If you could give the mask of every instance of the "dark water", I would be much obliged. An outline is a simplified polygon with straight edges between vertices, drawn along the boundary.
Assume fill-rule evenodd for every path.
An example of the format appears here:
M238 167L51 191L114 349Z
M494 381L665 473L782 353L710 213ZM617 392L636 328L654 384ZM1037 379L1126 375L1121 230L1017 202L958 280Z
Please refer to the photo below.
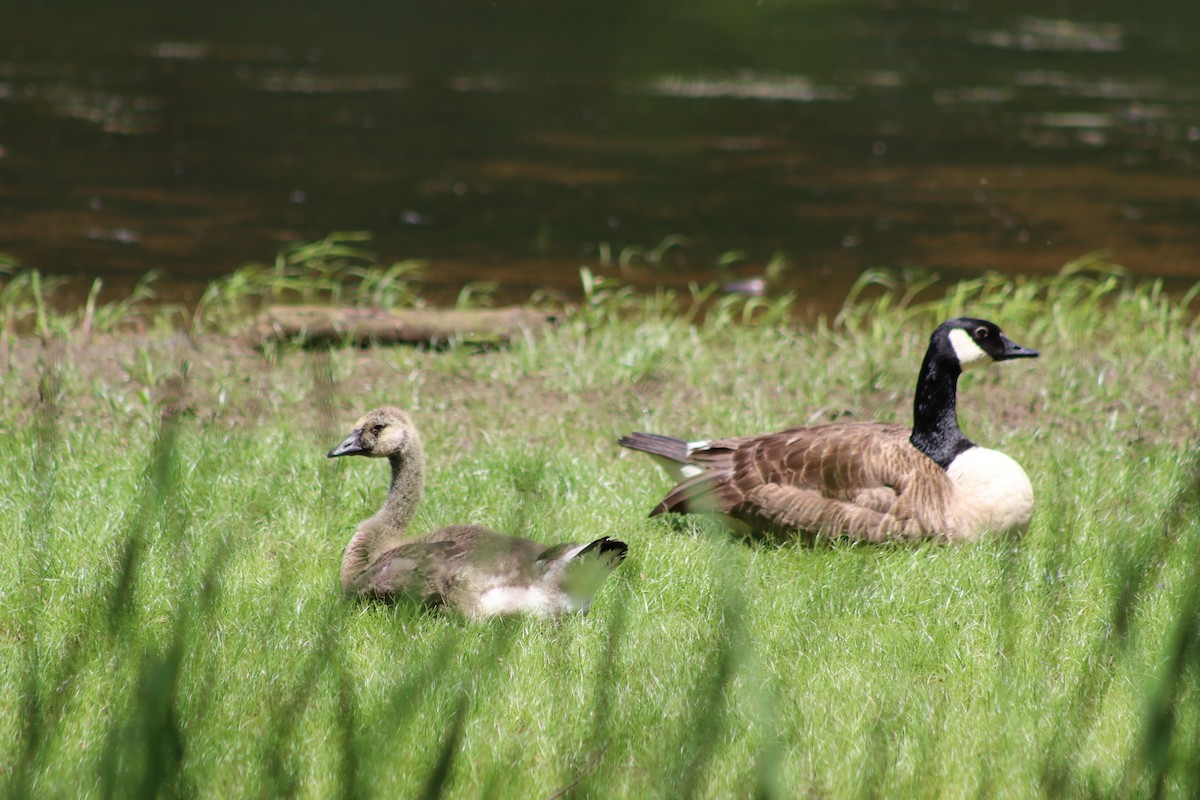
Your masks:
M1135 272L1189 282L1200 278L1200 2L1011 0L763 2L387 2L47 2L0 5L0 251L45 271L119 283L158 268L184 290L253 260L269 260L281 243L346 230L370 230L381 261L428 258L431 292L452 295L467 281L496 280L510 297L542 286L575 291L581 263L599 267L599 253L681 236L690 243L651 269L635 265L621 279L641 284L758 275L775 252L788 260L776 288L795 288L818 304L838 299L863 268L916 264L957 276L992 270L1036 275L1097 249ZM744 256L725 271L713 266L729 250Z

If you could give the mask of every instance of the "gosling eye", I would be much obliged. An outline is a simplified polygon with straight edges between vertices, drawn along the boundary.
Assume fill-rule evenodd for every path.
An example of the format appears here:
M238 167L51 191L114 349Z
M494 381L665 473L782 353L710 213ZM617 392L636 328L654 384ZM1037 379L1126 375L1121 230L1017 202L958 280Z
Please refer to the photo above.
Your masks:
M384 430L385 426L384 424L377 424L373 426L372 431L375 435L379 434Z

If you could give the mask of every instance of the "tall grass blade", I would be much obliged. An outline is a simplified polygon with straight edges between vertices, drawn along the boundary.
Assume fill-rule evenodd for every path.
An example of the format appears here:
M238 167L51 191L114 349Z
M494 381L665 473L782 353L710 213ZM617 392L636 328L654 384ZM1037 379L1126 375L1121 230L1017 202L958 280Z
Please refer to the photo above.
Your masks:
M720 612L715 626L712 643L692 688L688 707L693 711L687 719L679 749L683 762L678 796L685 799L700 796L718 743L725 735L732 682L737 672L740 658L746 657L750 645L746 638L744 601L739 590L731 583L735 565L728 551L732 544L723 541L718 551L716 573L720 578Z
M55 686L70 689L78 670L79 647L68 645L65 654L56 662L46 663L39 645L42 584L48 577L46 550L46 531L53 516L57 492L57 460L62 447L61 406L62 377L56 360L40 361L32 441L34 505L28 521L21 550L18 599L29 612L19 617L18 638L23 642L19 701L21 746L17 763L12 766L9 782L11 797L22 798L30 796L34 776L45 745L52 734L65 702L61 695L48 689Z
M352 678L343 661L339 659L335 664L337 683L337 734L339 743L340 757L338 768L338 782L339 794L343 800L353 800L367 796L359 780L362 765L359 755L361 748L358 742L357 731L359 720L359 712Z
M470 705L469 695L464 689L458 698L453 715L443 734L442 742L433 767L420 795L423 800L438 800L448 789L453 764L459 753Z
M1149 691L1140 758L1144 778L1149 784L1149 797L1158 798L1167 794L1169 784L1182 784L1192 796L1200 792L1200 775L1195 768L1200 762L1200 748L1194 723L1200 720L1200 573L1192 567L1181 587L1171 624L1164 643L1162 668ZM1184 563L1193 566L1200 562L1200 454L1193 449L1187 464L1187 481L1169 511L1165 533L1186 551Z

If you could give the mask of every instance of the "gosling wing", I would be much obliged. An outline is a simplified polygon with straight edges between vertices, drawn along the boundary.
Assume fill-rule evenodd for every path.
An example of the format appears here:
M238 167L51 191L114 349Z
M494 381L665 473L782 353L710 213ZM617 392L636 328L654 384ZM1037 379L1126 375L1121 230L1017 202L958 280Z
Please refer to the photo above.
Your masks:
M439 605L443 602L448 586L468 552L463 541L416 541L398 546L385 553L356 576L352 593L360 597L391 601L407 599L422 603Z

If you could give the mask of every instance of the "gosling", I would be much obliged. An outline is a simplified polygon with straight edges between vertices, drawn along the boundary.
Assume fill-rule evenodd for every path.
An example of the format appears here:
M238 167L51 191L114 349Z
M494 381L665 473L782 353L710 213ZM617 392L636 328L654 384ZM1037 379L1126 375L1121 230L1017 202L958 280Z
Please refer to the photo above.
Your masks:
M587 613L599 588L625 558L628 545L604 536L585 544L560 544L548 547L526 538L510 536L475 525L453 525L416 537L407 534L424 488L425 458L420 434L408 415L395 407L380 407L359 418L348 437L327 454L329 458L354 455L390 460L391 484L381 510L362 522L347 545L341 567L341 586L347 596L361 600L412 601L453 611L471 619L524 613L552 618L567 612Z

